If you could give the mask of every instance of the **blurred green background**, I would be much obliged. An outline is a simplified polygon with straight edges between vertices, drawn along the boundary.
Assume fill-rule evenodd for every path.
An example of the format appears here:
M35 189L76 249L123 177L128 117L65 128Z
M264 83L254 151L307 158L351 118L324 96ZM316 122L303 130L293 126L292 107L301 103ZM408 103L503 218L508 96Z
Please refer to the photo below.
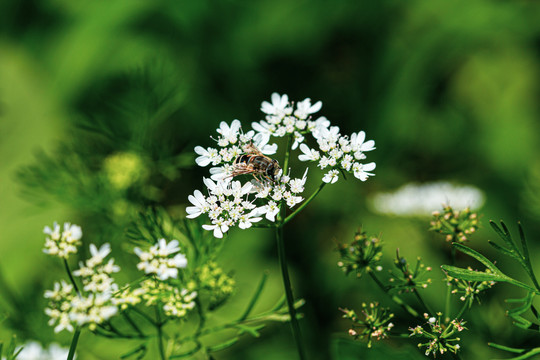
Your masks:
M43 313L42 291L63 275L61 267L42 254L43 226L70 220L83 226L85 241L123 243L125 227L141 207L158 204L181 216L189 194L201 187L205 170L194 166L193 146L209 146L219 122L240 119L245 126L262 119L259 104L273 92L286 93L293 100L323 100L322 114L347 135L363 129L378 148L367 157L377 163L376 176L363 183L349 179L325 188L322 194L286 228L286 242L297 296L307 299L302 327L311 359L363 359L366 349L341 340L332 344L332 339L346 338L347 325L337 307L358 307L362 301L389 301L370 283L344 277L337 267L336 241L350 241L358 226L384 237L390 262L395 248L412 260L419 254L435 269L447 259L441 240L427 233L428 221L380 216L370 211L365 200L377 191L387 191L412 181L448 180L473 185L485 191L484 219L504 219L514 231L519 219L538 254L540 230L540 3L536 1L441 0L319 1L264 0L260 1L138 1L4 0L0 4L0 267L4 280L18 300L16 310L3 287L0 306L7 319L1 325L2 340L14 332L22 339L70 343L67 335L54 336ZM254 287L264 269L270 269L270 285L265 293L269 305L283 292L272 232L262 230L232 231L221 261L226 270L235 270L238 290L230 305L233 312ZM539 337L511 327L501 299L514 289L501 284L486 294L481 307L468 318L471 337L463 341L464 357L504 357L486 346L487 340L517 347L537 342ZM247 338L230 350L216 354L216 359L294 359L295 351L287 324L267 328L260 339ZM80 360L118 358L125 347L84 333L79 348ZM370 358L409 357L415 355L402 341L378 343ZM116 154L135 154L137 159L127 185L113 181ZM496 237L485 224L470 245L499 260L485 241ZM427 299L436 302L438 291L426 292ZM314 171L308 191L319 184ZM390 348L403 355L379 353Z

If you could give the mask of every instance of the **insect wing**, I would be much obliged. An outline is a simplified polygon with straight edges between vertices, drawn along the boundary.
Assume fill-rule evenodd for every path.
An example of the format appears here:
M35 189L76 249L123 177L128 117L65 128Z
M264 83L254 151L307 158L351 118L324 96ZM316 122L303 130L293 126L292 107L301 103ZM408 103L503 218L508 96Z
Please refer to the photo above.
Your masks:
M252 143L247 144L244 146L244 150L246 154L258 156L262 156L266 157L266 156L262 154L260 150L251 142Z
M247 164L243 163L236 163L235 165L234 163L233 171L231 175L232 177L245 174L250 174L256 172L252 165Z

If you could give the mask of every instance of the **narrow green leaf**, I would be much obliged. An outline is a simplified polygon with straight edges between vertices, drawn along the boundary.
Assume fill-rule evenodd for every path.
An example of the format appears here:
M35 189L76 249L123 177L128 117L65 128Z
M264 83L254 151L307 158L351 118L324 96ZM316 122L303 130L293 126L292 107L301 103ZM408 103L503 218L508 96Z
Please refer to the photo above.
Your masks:
M141 344L143 345L138 346L132 350L120 356L120 359L125 359L134 355L140 352L141 352L144 354L145 354L147 350L145 344Z
M523 264L522 264L529 275L535 286L539 291L540 289L540 285L537 280L530 260L529 252L527 242L525 238L524 232L520 222L518 222L518 227L523 253Z
M457 267L448 265L442 265L441 267L449 276L463 280L470 281L476 281L480 282L485 281L490 281L501 282L508 281L508 278L503 274L489 273L467 269Z
M518 315L520 315L529 310L532 305L532 302L534 298L535 294L534 292L528 292L526 296L524 298L516 299L506 299L505 301L508 303L523 303L522 305L512 309L508 310L508 314L511 316Z
M241 335L245 333L248 333L255 337L259 337L260 335L259 330L261 330L265 325L250 326L246 325L239 324L234 326L239 329L238 335Z
M489 269L495 273L502 274L500 270L489 260L484 256L476 251L470 248L459 243L453 243L454 247L461 251L462 252L474 258L483 264Z
M219 344L209 347L207 347L207 351L210 352L214 352L222 350L227 348L235 344L239 339L239 337L235 337L223 343Z
M499 236L505 242L509 248L513 250L521 256L521 255L514 242L507 228L502 220L500 221L502 229L497 226L494 222L490 220L490 224L495 231Z
M488 346L498 349L503 350L509 352L520 354L526 352L526 349L517 348L513 348L498 344L494 343L488 342Z
M273 312L278 311L284 307L286 302L286 296L284 295L281 296L276 303L270 310L270 312Z
M494 248L498 251L506 255L515 259L519 260L519 259L515 253L511 250L500 245L490 240L488 240L488 243Z

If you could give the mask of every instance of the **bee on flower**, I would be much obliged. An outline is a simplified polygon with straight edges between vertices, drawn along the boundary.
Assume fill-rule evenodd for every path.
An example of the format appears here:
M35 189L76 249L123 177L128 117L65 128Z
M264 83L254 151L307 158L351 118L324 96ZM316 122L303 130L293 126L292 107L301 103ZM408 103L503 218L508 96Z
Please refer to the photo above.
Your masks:
M375 162L364 163L365 153L375 149L374 140L367 140L363 130L348 137L341 135L338 127L332 126L329 120L322 116L315 119L311 117L322 108L322 102L318 101L312 104L311 99L307 98L296 103L290 102L288 96L272 93L271 102L263 101L260 108L264 115L264 120L251 123L253 130L244 132L240 120L235 120L230 124L221 121L217 130L216 147L195 146L195 153L199 155L195 160L198 165L204 167L211 165L209 170L210 178L204 178L205 191L196 190L188 198L191 204L186 209L188 219L206 214L212 224L204 224L203 228L213 232L214 236L220 238L234 226L245 229L264 219L271 222L284 221L278 215L283 207L293 208L303 202L305 198L302 194L305 190L308 168L304 169L302 178L292 178L294 171L288 168L282 168L277 160L271 156L277 153L278 144L269 144L272 138L289 137L290 141L283 164L288 164L290 150L300 149L302 153L298 157L300 161L317 162L320 169L327 169L327 173L321 179L323 183L335 183L344 172L349 172L362 181L373 175L371 171L375 169ZM319 150L308 148L306 135L310 135L319 144ZM252 175L256 181L245 181L246 175Z

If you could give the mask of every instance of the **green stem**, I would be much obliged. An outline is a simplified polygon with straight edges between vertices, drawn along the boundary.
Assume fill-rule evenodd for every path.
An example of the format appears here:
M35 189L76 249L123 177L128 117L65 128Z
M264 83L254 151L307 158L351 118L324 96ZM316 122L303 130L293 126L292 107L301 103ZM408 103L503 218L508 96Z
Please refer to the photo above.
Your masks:
M73 360L75 355L75 352L80 334L81 330L78 328L77 328L74 333L70 347L68 355L67 360Z
M302 342L299 324L296 315L296 310L294 306L294 300L287 265L285 253L283 234L283 227L281 226L276 229L276 239L277 243L279 260L286 296L290 318L293 335L295 340L300 360L305 360L305 354Z
M292 140L293 136L291 135L289 135L287 139L286 151L285 152L283 168L283 174L287 174L286 173L288 169L290 155L292 144Z
M459 321L460 316L461 317L468 307L468 306L467 302L464 302L464 303L457 315L453 318Z
M411 315L416 318L420 318L420 316L417 311L410 306L406 303L399 297L396 295L391 295L388 291L388 290L372 271L368 272L371 277L379 287L379 288L389 296L391 297L392 301L393 301L400 306Z
M449 285L448 283L446 291L445 308L445 317L449 318L451 309L451 297L452 285L450 281L449 280ZM454 266L455 262L456 250L455 248L452 244L451 249L451 263L450 265Z
M75 290L79 297L81 297L81 294L76 283L74 279L71 271L67 262L67 259L63 259L64 265L70 281L74 287Z
M248 317L260 296L265 284L268 277L268 273L266 272L265 272L257 288L246 309L243 314L242 314L238 320L239 321L244 321Z
M162 328L163 324L160 319L160 311L158 307L156 305L155 309L156 313L156 323L158 339L158 346L160 354L160 356L162 360L166 360L165 353L163 345L163 333Z
M307 206L318 194L324 187L327 183L323 182L321 184L313 194L306 200L292 213L288 216L287 216L283 222L283 225L287 223L295 216Z
M433 313L431 310L424 301L420 295L416 288L412 290L413 291L416 297L423 308L424 308L425 312L429 314L429 315L433 315Z

